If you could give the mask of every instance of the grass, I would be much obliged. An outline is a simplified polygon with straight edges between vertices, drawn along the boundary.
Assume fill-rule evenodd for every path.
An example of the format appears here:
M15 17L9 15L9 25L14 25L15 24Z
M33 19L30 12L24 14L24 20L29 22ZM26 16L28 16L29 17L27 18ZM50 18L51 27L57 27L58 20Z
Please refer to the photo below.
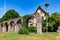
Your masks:
M31 33L27 35L23 35L15 33L0 33L0 40L60 40L60 34L59 34L55 32L51 33L53 32L49 33L43 33L42 35L38 35L33 33Z

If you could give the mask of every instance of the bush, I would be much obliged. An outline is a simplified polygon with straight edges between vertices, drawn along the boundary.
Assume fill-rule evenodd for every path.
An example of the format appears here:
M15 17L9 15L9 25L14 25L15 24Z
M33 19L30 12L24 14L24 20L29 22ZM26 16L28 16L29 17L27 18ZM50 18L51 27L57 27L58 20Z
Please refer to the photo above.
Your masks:
M29 32L27 28L23 27L19 30L19 32L17 33L22 34L29 34Z
M42 27L42 32L46 32L47 31L46 27Z
M46 20L43 20L42 23L42 32L46 32L47 30L46 24Z
M29 32L35 32L36 33L37 32L37 28L33 26L29 26L31 27L28 27Z

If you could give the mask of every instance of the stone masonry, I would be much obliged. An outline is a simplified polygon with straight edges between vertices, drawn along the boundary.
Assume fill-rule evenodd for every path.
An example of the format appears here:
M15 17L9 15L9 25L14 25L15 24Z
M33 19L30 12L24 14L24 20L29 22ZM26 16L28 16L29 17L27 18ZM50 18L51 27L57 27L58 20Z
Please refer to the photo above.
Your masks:
M20 27L21 28L22 28L22 24L23 20L22 18L16 18L14 19L5 21L0 23L0 32L18 32Z

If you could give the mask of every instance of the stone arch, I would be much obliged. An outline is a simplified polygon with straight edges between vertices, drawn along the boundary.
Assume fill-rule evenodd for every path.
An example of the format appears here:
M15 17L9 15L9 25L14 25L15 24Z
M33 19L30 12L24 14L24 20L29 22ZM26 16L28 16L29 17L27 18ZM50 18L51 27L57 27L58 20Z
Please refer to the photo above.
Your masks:
M5 24L4 24L6 28L6 32L8 32L8 23L6 21Z
M13 33L15 30L15 22L13 21L10 22L11 30Z
M3 27L3 23L1 23L1 27Z
M28 26L27 24L28 28L30 26L34 26L34 16L29 17L27 20L27 22Z
M17 22L19 28L22 28L22 21L21 23L22 19L18 19Z

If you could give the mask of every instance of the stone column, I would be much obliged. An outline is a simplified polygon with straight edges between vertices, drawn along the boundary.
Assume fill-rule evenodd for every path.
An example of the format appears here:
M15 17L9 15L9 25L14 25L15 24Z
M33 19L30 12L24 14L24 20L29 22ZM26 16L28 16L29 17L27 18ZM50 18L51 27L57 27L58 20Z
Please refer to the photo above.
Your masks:
M2 32L4 32L4 25L2 28Z
M0 32L3 32L3 24L0 24Z
M11 26L11 32L13 32L13 26Z
M0 22L0 34L2 31L2 27Z
M17 23L15 25L15 32L18 32L19 31L19 27Z
M37 24L37 32L38 36L40 34L42 34L42 25L39 21Z
M6 27L3 23L3 32L6 32Z
M42 32L42 17L40 16L37 20L37 34L40 34L41 36Z
M10 24L11 23L8 23L9 27L8 25L8 32L12 32L12 28Z

